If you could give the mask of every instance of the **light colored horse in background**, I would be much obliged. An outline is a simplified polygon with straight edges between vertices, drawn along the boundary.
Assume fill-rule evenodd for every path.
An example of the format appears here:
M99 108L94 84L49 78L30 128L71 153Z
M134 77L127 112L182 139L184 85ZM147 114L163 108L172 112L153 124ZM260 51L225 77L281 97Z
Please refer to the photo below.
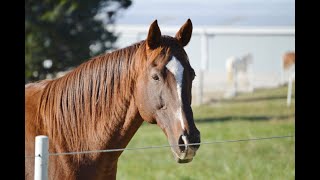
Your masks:
M247 53L241 57L238 57L232 56L226 59L226 64L227 78L229 86L232 86L231 91L227 91L227 92L224 97L234 97L237 93L239 90L239 85L241 85L245 87L245 91L249 92L253 92L253 87L248 75L248 70L249 64L253 64L253 57L251 53Z

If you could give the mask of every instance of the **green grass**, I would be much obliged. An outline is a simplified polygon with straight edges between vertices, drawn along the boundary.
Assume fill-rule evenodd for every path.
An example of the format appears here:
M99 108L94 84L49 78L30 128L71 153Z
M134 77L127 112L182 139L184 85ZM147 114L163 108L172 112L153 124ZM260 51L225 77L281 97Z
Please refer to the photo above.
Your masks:
M179 164L174 161L170 148L152 149L132 151L126 151L120 156L117 175L117 179L160 179L178 180L205 179L243 179L247 180L254 179L259 179L286 180L295 178L295 143L294 138L285 138L281 139L276 139L256 141L212 144L207 144L201 145L193 161L187 164ZM291 107L289 109L286 105L286 87L275 88L277 89L258 90L252 94L242 94L231 100L222 100L198 107L193 107L196 124L201 133L201 141L206 142L210 141L244 139L258 137L266 137L284 135L294 135L295 127L294 121L295 113L295 109L294 92ZM137 147L163 145L168 144L166 137L161 130L157 126L144 123L135 135L127 147Z

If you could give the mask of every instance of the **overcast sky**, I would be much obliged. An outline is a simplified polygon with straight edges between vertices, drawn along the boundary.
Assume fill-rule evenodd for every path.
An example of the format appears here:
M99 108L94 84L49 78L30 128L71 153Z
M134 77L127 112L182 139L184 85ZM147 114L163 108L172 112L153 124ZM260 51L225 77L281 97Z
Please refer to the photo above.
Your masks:
M117 18L117 23L122 24L150 24L154 19L158 19L159 24L165 24L176 25L185 22L187 18L191 18L192 22L196 25L224 25L247 26L245 25L254 26L294 26L295 18L295 0L156 0L133 0L133 4L126 10L122 12L121 16Z

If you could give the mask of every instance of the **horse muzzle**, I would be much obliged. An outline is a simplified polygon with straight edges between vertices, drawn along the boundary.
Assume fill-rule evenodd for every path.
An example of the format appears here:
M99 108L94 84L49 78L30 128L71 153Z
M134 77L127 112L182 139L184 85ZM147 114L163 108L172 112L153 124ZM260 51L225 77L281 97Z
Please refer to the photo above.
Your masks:
M179 144L178 148L172 149L174 156L175 159L177 163L188 163L192 161L194 156L196 155L196 151L197 151L200 145L194 145L194 143L190 143L186 135L181 135L178 142L179 142ZM200 143L200 137L199 135L199 140L195 143ZM179 152L176 152L177 151Z

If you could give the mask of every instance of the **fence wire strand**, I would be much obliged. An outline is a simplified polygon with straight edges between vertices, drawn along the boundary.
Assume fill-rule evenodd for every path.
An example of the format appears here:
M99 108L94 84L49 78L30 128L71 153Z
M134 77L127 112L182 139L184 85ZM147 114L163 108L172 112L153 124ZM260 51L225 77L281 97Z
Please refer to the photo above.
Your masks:
M185 146L185 144L179 144L175 145L169 145L151 146L142 147L130 148L121 148L115 149L97 150L85 151L75 152L71 152L53 153L49 153L49 156L69 155L81 154L94 153L115 152L119 151L136 150L150 149L163 148L180 146ZM190 143L186 145L196 145L213 144L224 143L239 142L252 141L267 140L272 139L287 138L294 137L294 135L287 135L285 136L274 136L270 137L252 138L245 139L231 140L212 141L197 143ZM37 156L27 156L24 158L34 158Z

